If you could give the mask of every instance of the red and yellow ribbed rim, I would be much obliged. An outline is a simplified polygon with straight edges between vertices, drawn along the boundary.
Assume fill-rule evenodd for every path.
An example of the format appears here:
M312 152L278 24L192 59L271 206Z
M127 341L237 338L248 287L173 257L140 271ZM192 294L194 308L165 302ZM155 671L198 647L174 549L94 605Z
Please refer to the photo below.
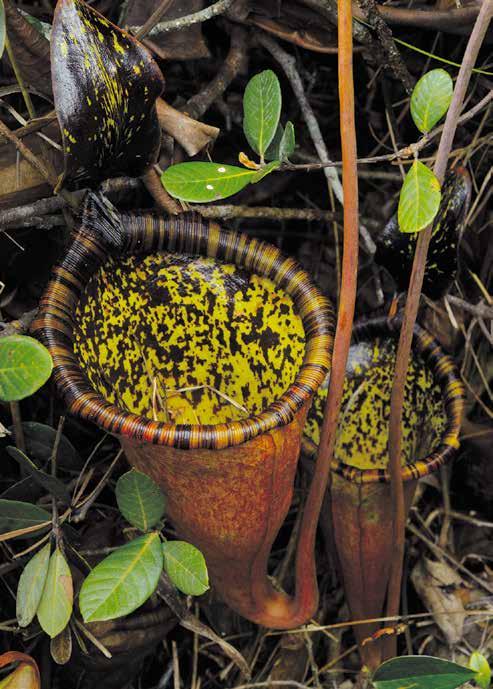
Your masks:
M459 445L459 436L465 397L465 389L453 360L430 334L416 323L413 339L413 353L419 355L420 359L431 375L440 392L444 416L443 430L439 433L439 440L433 450L423 458L403 465L402 470L403 481L417 480L436 471L439 467L449 462L456 456ZM383 315L362 320L354 326L353 337L355 342L367 341L371 343L378 339L384 342L389 339L397 341L402 321L399 316L390 321ZM359 484L390 483L390 475L387 468L374 468L360 469L337 460L331 468L336 474L353 483ZM309 454L315 453L311 443L307 450ZM393 378L393 367L389 367L388 375ZM311 414L317 413L313 407ZM361 423L360 419L353 423ZM340 422L343 417L341 412Z
M53 276L41 301L39 314L33 325L33 332L47 347L53 359L55 384L71 413L94 423L111 433L150 443L186 449L205 448L218 449L239 445L261 434L290 423L296 414L310 399L329 371L333 344L334 320L332 306L294 259L286 257L274 246L239 233L225 230L193 213L167 219L152 215L118 214L105 202L92 195L86 204L81 225L66 256L53 271ZM301 319L305 334L305 349L304 358L294 381L284 393L259 413L242 419L220 424L176 424L160 422L132 413L109 402L92 387L74 352L74 315L82 293L91 278L110 257L149 254L161 251L214 258L221 262L235 265L271 280L290 296Z

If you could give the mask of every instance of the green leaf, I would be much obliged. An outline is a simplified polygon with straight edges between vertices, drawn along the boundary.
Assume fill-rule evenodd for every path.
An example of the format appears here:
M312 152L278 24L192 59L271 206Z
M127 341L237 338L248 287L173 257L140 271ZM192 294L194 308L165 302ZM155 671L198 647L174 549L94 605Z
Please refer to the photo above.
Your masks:
M112 619L129 614L142 605L152 594L156 588L163 565L163 556L158 532L152 532L136 539L116 550L98 564L86 578L80 591L79 604L84 621L100 621Z
M451 662L428 656L405 656L392 659L384 663L377 669L372 678L372 682L377 689L454 689L474 677L474 671Z
M70 494L63 482L39 469L25 454L16 447L9 445L6 449L9 455L18 462L25 472L29 473L38 484L52 495L68 503L70 502Z
M45 510L33 504L25 502L4 499L0 499L0 535L8 532L28 528L46 522L51 522L51 514ZM26 534L26 537L32 537L34 534Z
M51 547L48 542L40 551L35 554L25 567L20 577L17 590L16 607L16 615L20 627L25 627L29 625L34 618L38 609L41 599L48 571Z
M432 171L419 161L415 160L405 178L400 195L398 209L398 221L400 231L406 233L415 233L428 226L434 219L439 209L441 196L440 184Z
M266 176L272 172L276 169L280 167L280 161L276 160L269 163L261 168L261 169L254 173L254 176L251 181L253 183L257 183L263 179Z
M291 121L288 121L284 129L280 123L278 126L275 135L264 156L266 160L279 160L283 161L287 160L294 151L296 145L294 127Z
M279 157L281 161L287 160L294 151L296 146L295 133L294 126L292 122L288 121L285 128L282 138L280 142L279 151Z
M165 508L165 498L159 486L148 476L134 469L133 469L120 477L116 485L116 499L121 513L129 523L142 531L146 532L160 521L164 514Z
M252 170L224 164L201 162L188 162L170 166L161 177L161 181L165 189L174 197L185 201L197 203L205 203L226 198L238 192L250 183L257 172Z
M279 80L273 71L265 70L252 78L248 83L244 93L243 102L243 108L244 112L243 125L244 132L249 144L253 150L263 158L265 153L274 137L279 121L281 110L282 98Z
M474 681L483 689L488 689L491 683L491 668L485 656L476 651L471 654L469 662L469 668L475 672Z
M35 339L27 336L17 335L0 338L0 399L6 401L13 401L20 400L36 392L50 377L53 365L51 357L47 349Z
M201 552L191 544L183 541L166 541L162 546L164 557L164 567L172 583L182 592L188 595L202 595L209 587L208 573L205 560Z
M5 47L6 29L6 25L5 12L3 0L0 0L0 58L2 57Z
M453 81L449 74L443 69L434 69L421 77L414 88L411 98L411 114L416 127L423 133L430 131L434 126L443 116L447 111L451 103L453 92Z
M57 548L50 558L47 576L40 603L37 612L38 621L43 630L52 638L58 635L67 625L73 610L73 585L72 576L68 565L61 551Z

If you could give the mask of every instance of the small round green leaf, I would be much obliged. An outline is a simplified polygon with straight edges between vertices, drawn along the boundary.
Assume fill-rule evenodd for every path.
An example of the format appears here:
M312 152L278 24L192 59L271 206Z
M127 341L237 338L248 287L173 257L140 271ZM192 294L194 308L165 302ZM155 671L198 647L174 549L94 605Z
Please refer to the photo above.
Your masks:
M475 672L474 681L483 689L489 689L491 682L491 669L487 659L480 652L474 651L471 655L469 662L469 667Z
M152 594L156 588L163 566L163 556L158 532L152 532L136 539L116 550L98 564L83 582L79 598L79 605L84 621L102 621L117 618L131 613L143 604Z
M4 50L5 46L6 30L6 25L5 12L3 0L0 0L0 58L2 57Z
M52 638L58 635L67 625L73 610L73 582L69 567L61 551L57 548L50 558L45 584L37 613L38 620L43 630Z
M20 400L36 392L50 377L53 365L51 357L47 349L35 339L27 336L17 335L0 338L0 399L6 401L13 401Z
M155 526L163 517L165 509L165 498L160 488L151 478L139 471L133 469L120 477L116 485L116 499L121 513L129 523L144 532Z
M191 203L207 203L226 198L238 192L250 183L257 172L252 170L224 164L203 162L188 162L171 166L162 174L161 181L165 189L174 197Z
M447 111L451 103L453 92L453 81L449 74L443 69L438 68L431 71L422 76L417 83L413 91L411 98L411 114L416 127L423 133L430 131L434 126L443 116Z
M415 160L405 178L400 195L398 209L398 221L400 231L406 233L415 233L428 226L434 219L439 209L441 196L440 183L431 170L419 161Z
M276 132L280 117L282 102L280 83L274 72L270 70L266 70L251 78L244 92L243 105L244 112L243 125L244 132L249 144L253 150L263 158Z
M164 567L172 583L182 592L188 595L202 595L209 587L208 573L205 560L201 552L191 544L183 541L166 541L162 546L164 557Z
M16 604L16 615L20 627L27 627L35 617L42 595L48 571L50 556L50 545L48 542L43 548L32 557L25 567L20 577L17 591Z
M0 534L27 528L47 522L51 522L51 514L45 510L31 503L5 499L0 499ZM27 534L26 537L35 536L40 532L33 534Z
M474 671L451 662L428 656L405 656L386 661L376 670L372 678L372 682L376 689L402 689L406 687L414 689L454 689L474 677Z

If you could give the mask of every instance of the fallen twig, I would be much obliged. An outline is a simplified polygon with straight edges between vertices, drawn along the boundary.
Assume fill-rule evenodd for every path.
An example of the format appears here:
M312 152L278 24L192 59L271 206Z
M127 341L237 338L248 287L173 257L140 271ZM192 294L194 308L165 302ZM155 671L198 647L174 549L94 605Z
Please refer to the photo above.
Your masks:
M483 302L479 302L476 304L472 304L458 297L451 295L447 295L446 299L453 305L462 310L476 317L492 320L493 318L493 306L488 305Z
M138 40L141 40L150 33L159 22L167 10L172 4L173 0L163 0L157 8L149 17L141 27L136 31L135 36Z
M249 218L253 219L257 218L281 221L292 220L317 221L332 221L341 219L340 214L309 208L295 208L261 207L241 205L194 205L194 210L198 211L203 217L221 219L244 218Z
M197 23L201 23L226 12L233 4L236 0L218 0L217 2L204 9L186 16L161 22L155 25L147 34L150 37L191 26ZM141 27L131 27L131 30L138 33Z

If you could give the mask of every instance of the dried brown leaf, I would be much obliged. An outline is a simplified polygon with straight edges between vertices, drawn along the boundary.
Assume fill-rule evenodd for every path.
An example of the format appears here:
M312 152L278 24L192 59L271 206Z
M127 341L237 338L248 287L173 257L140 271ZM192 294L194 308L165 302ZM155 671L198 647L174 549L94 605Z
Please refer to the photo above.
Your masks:
M449 645L457 644L461 640L466 613L460 595L460 590L463 584L460 576L446 563L442 561L434 561L423 557L416 565L411 574L411 578L416 591L424 604L433 615L435 622L446 638Z
M52 91L51 84L50 59L50 42L36 30L19 12L10 0L4 0L7 24L8 35L15 59L26 84L31 85L44 94L51 95Z

